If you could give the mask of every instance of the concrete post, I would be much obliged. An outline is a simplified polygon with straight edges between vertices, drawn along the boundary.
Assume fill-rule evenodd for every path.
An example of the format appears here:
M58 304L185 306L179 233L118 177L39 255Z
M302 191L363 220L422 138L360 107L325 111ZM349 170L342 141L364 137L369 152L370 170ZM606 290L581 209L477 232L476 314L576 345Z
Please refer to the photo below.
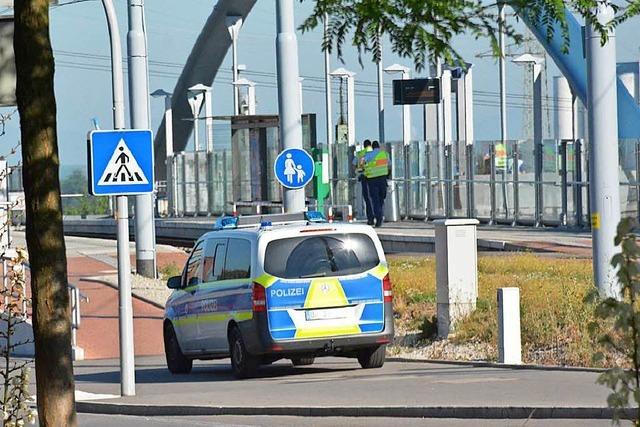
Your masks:
M327 169L330 186L330 192L329 197L331 205L335 204L334 193L334 187L333 183L334 175L334 159L334 142L332 116L332 105L330 65L330 54L328 50L324 50L325 92L325 103L326 125L326 136L328 151L328 156L329 160ZM325 13L323 22L324 32L324 38L328 36L329 17Z
M377 85L378 115L379 141L381 145L385 143L385 117L384 94L384 78L383 71L382 58L376 63L377 71Z
M616 79L616 55L615 32L611 30L606 44L602 45L600 34L587 24L586 29L587 83L590 171L589 184L593 256L594 280L601 296L620 298L620 286L615 275L615 271L610 263L611 259L620 249L613 244L617 226L620 220L619 181L618 133ZM614 18L614 10L608 2L603 2L596 8L597 18L604 26Z
M574 122L573 99L572 92L567 79L562 76L554 76L554 99L555 103L554 116L555 139L560 140L574 140Z
M475 310L478 293L477 276L477 232L476 228L479 221L472 219L449 219L434 221L436 237L436 264L437 310L438 337L446 338L455 328L456 322L467 316Z
M120 373L121 396L132 396L136 395L135 384L134 337L133 332L133 316L130 277L131 273L129 243L129 231L128 200L127 196L116 196L117 206L117 251L118 273L119 325ZM103 0L103 5L108 24L111 48L112 85L113 107L113 120L115 129L125 129L124 104L124 89L121 42L116 13L112 0Z
M243 20L241 16L228 16L226 19L226 23L232 42L232 68L233 82L238 81L238 69L237 46L238 35L243 23ZM232 115L236 115L240 114L239 107L239 98L238 87L234 85L233 88L233 99L234 103L233 106L234 110Z
M501 134L501 140L503 144L506 144L507 138L507 119L506 96L506 58L505 53L506 45L505 41L504 24L506 20L505 3L499 2L499 41L500 56L499 61L499 71L500 93L500 112Z
M212 89L208 88L204 93L205 113L205 119L206 141L206 149L207 153L213 153L213 120L212 97Z
M280 135L284 148L302 148L302 130L300 104L298 85L299 72L298 67L298 51L294 23L294 0L277 0L276 4L277 20L277 34L276 41L277 63L278 96L280 120ZM304 189L293 190L284 188L283 206L288 214L305 210L305 196Z
M542 226L543 220L543 163L543 145L542 122L542 61L533 63L533 110L534 126L533 133L535 156L535 182L535 226L538 227Z
M514 287L510 288L499 288L497 292L498 316L498 337L499 363L510 364L521 364L521 341L520 318L520 305L519 288Z
M348 138L348 146L355 146L356 142L355 141L355 90L354 73L352 73L346 77L347 85L347 108Z
M127 36L129 72L129 94L131 121L131 128L136 129L150 129L147 52L147 45L144 20L144 0L128 0L128 20L129 28ZM156 277L155 223L152 194L135 196L135 229L136 251L136 270L138 274L147 277Z

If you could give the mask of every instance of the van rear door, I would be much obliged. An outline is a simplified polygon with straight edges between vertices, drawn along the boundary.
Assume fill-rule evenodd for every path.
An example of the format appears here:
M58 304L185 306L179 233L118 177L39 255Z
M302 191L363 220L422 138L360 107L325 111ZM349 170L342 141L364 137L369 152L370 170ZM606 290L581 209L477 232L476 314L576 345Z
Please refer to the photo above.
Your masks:
M325 234L312 234L276 240L268 243L265 253L264 269L269 277L266 288L267 305L270 333L275 340L304 339L377 332L384 330L384 313L383 280L388 271L385 264L381 261L374 243L368 235L359 233L334 233Z

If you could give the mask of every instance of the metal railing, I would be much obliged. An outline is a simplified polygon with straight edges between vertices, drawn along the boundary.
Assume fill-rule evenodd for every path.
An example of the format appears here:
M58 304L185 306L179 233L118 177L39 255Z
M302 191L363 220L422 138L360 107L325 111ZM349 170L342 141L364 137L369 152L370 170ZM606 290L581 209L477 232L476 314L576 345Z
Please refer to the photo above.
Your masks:
M77 348L77 331L80 327L81 321L81 309L80 304L82 301L89 302L89 298L80 291L78 287L72 284L68 284L70 300L71 312L71 322L72 344L73 348Z

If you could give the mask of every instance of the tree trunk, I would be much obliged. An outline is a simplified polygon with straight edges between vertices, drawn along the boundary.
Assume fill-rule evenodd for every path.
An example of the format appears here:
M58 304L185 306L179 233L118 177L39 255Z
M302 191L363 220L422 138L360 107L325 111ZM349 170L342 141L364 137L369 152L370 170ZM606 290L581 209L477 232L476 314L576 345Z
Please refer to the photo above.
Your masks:
M40 426L76 426L74 394L74 382L71 349L71 328L65 247L63 231L59 177L59 163L56 128L56 107L54 91L54 62L49 33L49 0L15 0L15 26L14 43L17 80L16 96L20 118L26 215L26 237L31 267L31 284L33 303L33 326L35 342L35 358L38 414Z

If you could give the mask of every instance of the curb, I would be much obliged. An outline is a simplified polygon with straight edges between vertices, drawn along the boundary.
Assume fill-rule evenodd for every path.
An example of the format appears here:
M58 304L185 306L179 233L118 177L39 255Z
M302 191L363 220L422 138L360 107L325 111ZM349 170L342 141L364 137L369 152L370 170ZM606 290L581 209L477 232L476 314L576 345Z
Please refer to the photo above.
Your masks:
M111 415L148 416L219 416L224 415L247 416L349 417L380 417L490 419L613 419L614 409L602 407L528 407L524 406L490 407L462 406L458 407L404 406L319 407L293 406L259 407L238 407L183 405L155 405L120 403L76 402L76 412ZM635 410L627 408L619 412L620 419L631 419Z
M80 277L79 280L91 283L95 283L105 285L113 289L118 290L118 286L114 284L104 280L91 277ZM146 303L154 306L163 310L165 309L165 306L142 296L136 292L132 291L132 297L136 298Z
M518 370L558 371L577 372L604 373L608 370L604 368L576 367L570 366L548 365L524 364L502 364L497 362L481 361L448 360L430 359L417 359L398 357L387 357L386 360L391 362L412 363L421 363L440 364L466 366L509 369Z

